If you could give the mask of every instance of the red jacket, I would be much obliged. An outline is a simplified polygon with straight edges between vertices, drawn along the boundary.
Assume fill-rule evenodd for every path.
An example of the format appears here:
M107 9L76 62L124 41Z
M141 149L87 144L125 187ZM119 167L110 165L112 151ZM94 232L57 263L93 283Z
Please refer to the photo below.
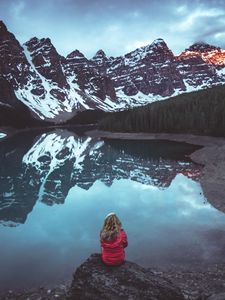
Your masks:
M103 262L108 265L118 265L122 263L124 261L125 257L125 253L124 248L128 246L127 236L124 230L122 229L121 229L117 236L111 240L101 240L102 258Z

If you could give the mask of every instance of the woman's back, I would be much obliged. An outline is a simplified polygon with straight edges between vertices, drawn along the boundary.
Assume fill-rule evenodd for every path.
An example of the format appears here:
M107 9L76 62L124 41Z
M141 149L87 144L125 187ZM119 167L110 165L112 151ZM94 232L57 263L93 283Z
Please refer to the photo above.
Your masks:
M125 259L125 253L124 248L128 246L127 236L125 232L121 227L121 223L118 218L115 214L111 213L112 214L109 214L105 220L100 236L102 253L102 259L105 264L110 265L118 265L122 263Z

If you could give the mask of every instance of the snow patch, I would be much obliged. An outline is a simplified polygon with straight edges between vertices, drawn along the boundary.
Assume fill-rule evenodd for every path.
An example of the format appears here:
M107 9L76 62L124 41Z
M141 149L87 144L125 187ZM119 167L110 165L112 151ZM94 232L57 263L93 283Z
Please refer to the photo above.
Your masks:
M5 133L0 132L0 138L3 138L7 136Z
M219 70L216 70L217 74L222 77L225 77L225 67Z

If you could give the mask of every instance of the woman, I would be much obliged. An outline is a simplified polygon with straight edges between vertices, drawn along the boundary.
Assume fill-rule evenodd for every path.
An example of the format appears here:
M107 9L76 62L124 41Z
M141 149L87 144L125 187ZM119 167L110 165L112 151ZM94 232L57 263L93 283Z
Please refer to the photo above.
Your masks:
M128 246L127 236L125 232L122 228L122 225L119 219L116 215L115 213L111 213L106 216L106 217L104 221L103 227L100 233L100 238L102 253L102 258L103 262L107 265L114 266L119 265L123 263L125 259L125 253L124 248Z

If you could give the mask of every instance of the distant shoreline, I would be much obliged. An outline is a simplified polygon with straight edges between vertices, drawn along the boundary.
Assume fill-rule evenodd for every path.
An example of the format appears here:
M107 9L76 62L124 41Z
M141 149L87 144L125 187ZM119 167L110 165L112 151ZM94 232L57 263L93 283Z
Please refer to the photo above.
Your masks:
M225 213L225 201L224 197L225 193L225 138L218 137L202 136L193 135L189 134L155 133L132 133L112 132L97 130L86 131L86 135L97 138L115 139L128 140L167 140L171 141L184 142L204 147L192 153L190 157L193 161L204 166L202 175L200 179L200 183L202 187L204 195L211 204L217 209Z
M88 127L89 129L97 126L94 124L66 124L62 125L58 124L58 125L45 126L33 127L19 128L7 127L3 127L5 126L0 127L0 133L5 133L6 135L6 136L0 139L0 141L2 141L18 133L23 133L23 132L45 130L43 131L49 130L47 131L58 129L58 128L63 129L63 128L67 129L71 127L72 128L78 128L76 129Z

